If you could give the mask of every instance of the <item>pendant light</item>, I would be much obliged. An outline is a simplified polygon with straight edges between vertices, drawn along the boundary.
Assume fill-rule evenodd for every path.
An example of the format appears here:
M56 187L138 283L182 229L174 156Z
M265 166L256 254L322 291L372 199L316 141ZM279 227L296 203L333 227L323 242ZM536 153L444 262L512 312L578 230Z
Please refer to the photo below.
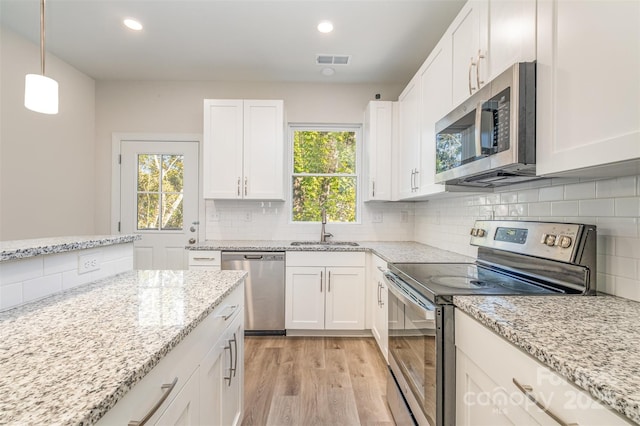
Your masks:
M25 107L36 112L47 114L58 114L58 83L54 80L45 76L45 0L40 0L40 48L41 74L27 74L25 80L25 98L24 103Z

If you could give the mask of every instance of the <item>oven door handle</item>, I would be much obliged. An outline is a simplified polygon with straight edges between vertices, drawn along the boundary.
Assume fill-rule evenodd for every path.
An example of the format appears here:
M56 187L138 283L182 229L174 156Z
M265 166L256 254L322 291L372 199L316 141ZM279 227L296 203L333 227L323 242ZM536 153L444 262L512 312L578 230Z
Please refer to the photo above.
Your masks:
M424 306L420 305L407 294L397 283L399 279L396 275L387 270L383 274L383 276L388 285L388 290L405 305L412 307L414 307L422 312L425 319L435 319L436 306L427 300L420 301L426 305Z

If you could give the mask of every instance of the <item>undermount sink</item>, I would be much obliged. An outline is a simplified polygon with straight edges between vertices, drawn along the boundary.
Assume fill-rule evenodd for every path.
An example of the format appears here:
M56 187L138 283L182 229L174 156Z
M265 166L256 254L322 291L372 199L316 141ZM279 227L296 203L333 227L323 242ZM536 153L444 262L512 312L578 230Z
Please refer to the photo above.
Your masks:
M297 246L316 245L320 245L341 246L359 246L359 244L355 242L341 241L327 241L323 242L315 241L295 241L291 242L291 246Z

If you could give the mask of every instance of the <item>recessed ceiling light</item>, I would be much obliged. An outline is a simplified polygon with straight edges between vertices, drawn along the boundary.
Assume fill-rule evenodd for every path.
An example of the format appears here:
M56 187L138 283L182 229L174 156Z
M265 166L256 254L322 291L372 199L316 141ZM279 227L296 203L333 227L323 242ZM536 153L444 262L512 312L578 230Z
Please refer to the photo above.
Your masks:
M333 24L329 21L323 21L319 23L317 27L318 31L322 33L328 33L332 31L333 31Z
M330 67L324 67L326 68L322 68L321 73L325 76L331 76L335 73L335 69L334 69Z
M142 24L138 21L134 19L129 18L125 18L123 22L125 26L132 30L137 31L141 31L143 28Z

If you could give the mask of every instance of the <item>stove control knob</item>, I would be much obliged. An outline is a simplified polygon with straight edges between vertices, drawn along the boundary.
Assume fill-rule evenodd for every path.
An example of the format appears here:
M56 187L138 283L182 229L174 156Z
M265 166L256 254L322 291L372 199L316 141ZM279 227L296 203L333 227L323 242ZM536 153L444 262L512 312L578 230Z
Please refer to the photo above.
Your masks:
M480 237L484 237L486 235L486 231L483 229L477 229L477 236Z
M543 237L543 243L548 246L554 246L556 243L557 236L553 234L544 234Z
M572 242L572 238L570 236L562 235L564 236L560 236L558 245L562 248L568 248L571 246Z
M474 237L477 236L478 229L474 228L472 228L470 233L472 237L473 235Z

